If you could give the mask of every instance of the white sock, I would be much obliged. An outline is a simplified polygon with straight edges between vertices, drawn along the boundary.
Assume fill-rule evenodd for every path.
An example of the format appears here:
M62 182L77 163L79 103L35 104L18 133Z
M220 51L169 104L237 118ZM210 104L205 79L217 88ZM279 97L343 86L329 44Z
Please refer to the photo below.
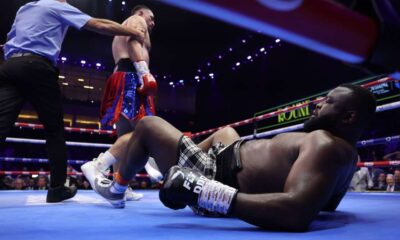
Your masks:
M159 182L162 180L163 176L159 170L157 165L154 159L155 158L149 157L148 161L145 166L145 169L148 174L153 182Z
M104 172L105 171L112 165L116 162L116 158L108 151L106 151L101 157L96 160L97 167L102 171Z
M113 182L115 183L111 186L110 191L113 193L118 193L116 194L124 193L128 187L127 185L123 186L125 185L121 185L116 182Z

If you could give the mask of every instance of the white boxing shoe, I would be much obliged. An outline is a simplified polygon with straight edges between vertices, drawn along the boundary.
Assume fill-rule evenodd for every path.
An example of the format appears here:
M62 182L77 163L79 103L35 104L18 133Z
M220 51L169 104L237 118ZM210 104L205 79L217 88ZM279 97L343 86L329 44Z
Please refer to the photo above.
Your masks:
M102 157L103 153L100 153L98 157L93 159L93 160L81 165L81 169L84 175L87 179L91 186L93 190L97 192L95 185L95 178L98 177L106 178L109 174L110 170L108 169L105 171L100 170L100 163L96 160ZM134 192L131 187L128 187L128 188L125 193L125 200L128 201L137 201L143 198L143 194ZM154 171L155 176L157 174L157 170ZM159 173L161 176L162 177L161 173Z
M97 159L101 158L101 157L103 153L99 153L101 154L96 158L93 159L93 160L81 165L81 169L84 175L89 182L92 188L92 189L96 191L95 184L95 178L99 176L105 177L106 179L107 175L108 177L109 171L101 171L99 168Z
M102 176L97 176L94 181L94 190L105 199L115 208L124 208L125 206L125 194L124 192L118 193L112 193L111 189L115 183L115 182L108 179Z
M129 188L125 191L125 200L128 201L138 201L143 198L144 195L143 194L134 192L131 187L127 187Z

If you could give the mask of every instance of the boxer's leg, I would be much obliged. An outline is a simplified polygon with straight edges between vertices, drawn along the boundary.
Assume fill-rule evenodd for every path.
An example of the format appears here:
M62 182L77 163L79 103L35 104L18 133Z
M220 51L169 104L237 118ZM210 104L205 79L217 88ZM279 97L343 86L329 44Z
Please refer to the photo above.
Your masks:
M198 144L199 147L204 151L208 151L209 148L214 145L218 143L222 143L223 145L228 146L234 142L240 139L240 137L236 131L233 128L229 127L225 127L217 131Z

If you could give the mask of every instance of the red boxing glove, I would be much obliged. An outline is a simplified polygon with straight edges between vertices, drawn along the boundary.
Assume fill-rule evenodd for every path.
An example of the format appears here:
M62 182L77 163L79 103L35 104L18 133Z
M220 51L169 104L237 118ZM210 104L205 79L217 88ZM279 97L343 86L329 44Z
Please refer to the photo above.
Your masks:
M148 73L141 76L143 83L138 89L137 87L137 92L142 95L155 95L157 92L157 83L155 79L152 74Z
M137 62L133 62L136 70L139 77L140 85L137 89L137 92L142 95L155 95L157 92L157 83L155 79L152 74L151 74L145 61L141 61Z

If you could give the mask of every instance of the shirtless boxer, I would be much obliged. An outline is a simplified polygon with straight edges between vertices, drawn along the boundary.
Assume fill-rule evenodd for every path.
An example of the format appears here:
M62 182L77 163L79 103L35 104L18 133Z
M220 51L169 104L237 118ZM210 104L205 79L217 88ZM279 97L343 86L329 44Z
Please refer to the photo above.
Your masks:
M125 157L124 151L115 151L115 149L125 148L135 128L136 122L145 116L150 116L155 115L154 100L154 95L157 89L157 84L149 70L149 52L151 48L150 34L155 24L153 12L146 6L142 5L138 5L132 9L132 15L122 23L123 26L137 30L143 33L145 37L143 43L131 37L119 36L114 37L112 48L113 57L116 64L113 75L108 79L102 102L101 111L101 122L103 126L109 126L116 125L117 134L119 138L114 145L115 147L101 154L91 162L82 165L81 169L93 188L94 188L94 179L97 174L108 175L107 169L114 164L114 172L119 168L118 162ZM145 167L147 171L154 179L159 180L162 176L152 158ZM144 195L128 190L126 193L126 200L139 200Z
M304 231L321 211L334 211L345 194L356 168L357 156L356 143L375 111L376 107L374 96L368 91L358 86L346 84L338 87L329 92L325 100L317 105L311 117L304 124L306 132L283 133L271 139L265 139L242 141L237 133L231 128L225 128L214 133L204 141L197 145L164 120L156 117L146 117L139 122L127 149L128 157L124 159L113 181L100 177L95 179L95 190L115 207L124 207L123 194L129 179L144 166L149 155L155 158L161 171L169 170L165 177L165 181L160 193L160 199L164 205L173 209L181 209L188 205L194 208L220 214L233 216L260 227L280 230L297 231ZM209 155L204 152L211 147L211 151Z

